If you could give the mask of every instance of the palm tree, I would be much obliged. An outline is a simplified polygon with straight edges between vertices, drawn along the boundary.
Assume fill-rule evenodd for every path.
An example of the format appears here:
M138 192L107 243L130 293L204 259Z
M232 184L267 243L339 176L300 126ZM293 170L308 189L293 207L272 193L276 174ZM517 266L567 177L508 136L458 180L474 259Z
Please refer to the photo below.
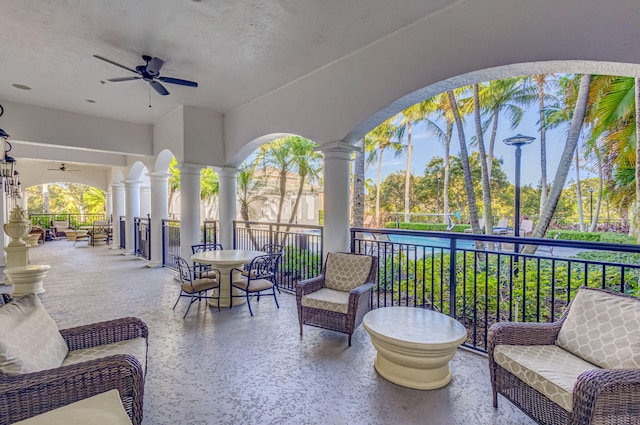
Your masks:
M319 152L314 151L316 144L304 137L291 137L286 139L286 143L290 144L290 150L292 157L292 170L298 173L298 188L293 208L288 222L291 224L295 219L300 202L304 189L305 183L314 183L319 177L320 172L322 168L321 164L322 156Z
M488 161L485 149L481 119L481 109L479 95L479 84L473 84L473 102L474 118L476 130L476 135L480 159L482 188L483 204L483 217L485 225L485 232L489 235L493 234L493 219L491 206L490 175ZM493 120L497 122L497 115ZM489 160L493 161L492 156Z
M275 140L268 144L261 146L258 159L262 164L265 170L270 167L276 170L278 174L279 200L276 223L280 223L282 219L282 213L286 199L287 179L289 174L292 170L293 164L293 158L291 152L291 145L287 140L295 136L288 136L284 138Z
M478 95L482 106L482 110L489 112L492 128L488 150L486 156L486 161L488 168L488 176L491 177L492 168L495 144L499 123L499 119L502 115L507 119L511 129L515 129L521 121L524 115L524 109L521 107L531 102L534 95L532 90L526 85L522 84L522 77L514 77L501 80L494 80L480 86ZM488 126L489 121L483 124L483 129Z
M537 238L543 237L547 230L566 181L582 129L586 112L591 79L591 75L586 74L581 77L570 126L566 142L548 198L544 206L538 222L532 233L532 237ZM527 245L523 251L531 254L535 252L537 246ZM569 97L572 93L565 93L565 98Z
M240 206L240 213L242 218L245 223L250 238L255 249L259 249L259 245L254 235L249 222L251 220L252 210L251 206L254 202L263 201L267 198L261 192L266 184L263 179L256 179L254 173L257 166L257 161L255 161L246 162L242 164L237 175L237 195Z
M369 160L373 162L377 159L378 163L377 169L376 192L376 202L375 211L376 219L375 221L376 227L380 227L380 199L381 173L383 156L384 150L391 149L395 156L399 156L403 149L402 144L397 141L397 134L398 130L397 126L392 123L393 118L385 121L365 135L365 149L369 154Z
M443 143L445 147L443 173L443 221L448 223L449 215L449 194L450 172L451 168L450 161L450 146L455 122L455 118L451 109L447 93L442 93L425 101L426 118L425 122L427 129ZM436 123L441 120L445 121L444 129Z
M406 109L400 114L400 128L398 133L398 137L401 138L406 130L407 138L406 150L407 154L405 174L404 203L404 222L410 222L410 193L411 189L410 185L411 179L412 142L412 130L413 124L424 119L425 115L425 105L423 101Z
M447 94L452 112L455 119L460 146L460 156L462 163L464 175L465 190L467 195L469 214L473 233L481 234L481 230L479 224L477 207L470 167L469 158L463 125L455 95L453 91L448 91Z

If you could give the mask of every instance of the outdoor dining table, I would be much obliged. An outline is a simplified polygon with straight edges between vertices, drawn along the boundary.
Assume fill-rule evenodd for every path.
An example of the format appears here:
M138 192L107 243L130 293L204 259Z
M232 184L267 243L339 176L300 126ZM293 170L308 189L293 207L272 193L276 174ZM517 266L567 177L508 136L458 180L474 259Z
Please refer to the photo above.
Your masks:
M230 306L230 292L231 288L230 273L233 268L238 268L245 264L250 263L255 257L266 254L264 252L253 250L217 250L213 251L206 251L193 254L190 258L193 263L207 264L220 271L220 307L226 307ZM237 297L233 304L243 304L245 300ZM209 304L213 306L217 306L217 300L209 300ZM239 276L240 272L234 270L234 278Z

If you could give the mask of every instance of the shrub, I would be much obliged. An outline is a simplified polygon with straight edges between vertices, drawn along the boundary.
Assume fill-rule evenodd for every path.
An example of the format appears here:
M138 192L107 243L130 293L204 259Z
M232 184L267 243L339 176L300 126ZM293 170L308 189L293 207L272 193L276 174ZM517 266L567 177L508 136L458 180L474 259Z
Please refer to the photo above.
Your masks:
M399 223L400 229L412 230L429 231L436 231L440 232L447 231L448 225L443 223L411 223L403 222L397 223L393 222L386 222L385 228L395 229L397 224ZM469 225L460 224L456 224L451 231L460 233L464 232L465 229L469 228Z

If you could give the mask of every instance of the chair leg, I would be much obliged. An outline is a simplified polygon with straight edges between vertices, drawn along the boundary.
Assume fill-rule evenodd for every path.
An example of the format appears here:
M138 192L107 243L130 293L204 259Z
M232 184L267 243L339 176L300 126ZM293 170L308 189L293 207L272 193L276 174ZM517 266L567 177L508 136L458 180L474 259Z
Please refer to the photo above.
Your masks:
M304 324L300 323L300 334L302 337L303 333L303 325Z
M173 307L173 310L175 310L175 308L177 305L179 301L182 296L182 292L181 292L178 297Z
M348 334L348 346L351 347L351 342L352 334Z
M194 294L192 293L188 308L183 317L183 319L187 317L186 316L188 313L193 302L195 302L194 298Z
M250 298L248 290L246 293L246 300L250 313L251 316L253 317L252 309L250 303Z
M279 308L279 304L277 298L275 289L271 289L273 290L273 294L274 298L277 308Z

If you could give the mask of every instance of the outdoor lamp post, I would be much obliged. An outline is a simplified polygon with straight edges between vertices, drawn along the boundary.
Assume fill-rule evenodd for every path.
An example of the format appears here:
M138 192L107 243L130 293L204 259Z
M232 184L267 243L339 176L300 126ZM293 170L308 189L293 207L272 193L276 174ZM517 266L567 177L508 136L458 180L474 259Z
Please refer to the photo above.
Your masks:
M593 222L593 194L595 191L595 189L591 188L589 188L588 191L590 194L590 224L594 223Z
M519 237L520 235L520 185L521 163L521 147L534 141L535 137L526 136L519 134L517 135L503 140L504 143L511 146L515 146L515 194L514 217L514 236ZM519 252L519 245L514 243L514 251Z

